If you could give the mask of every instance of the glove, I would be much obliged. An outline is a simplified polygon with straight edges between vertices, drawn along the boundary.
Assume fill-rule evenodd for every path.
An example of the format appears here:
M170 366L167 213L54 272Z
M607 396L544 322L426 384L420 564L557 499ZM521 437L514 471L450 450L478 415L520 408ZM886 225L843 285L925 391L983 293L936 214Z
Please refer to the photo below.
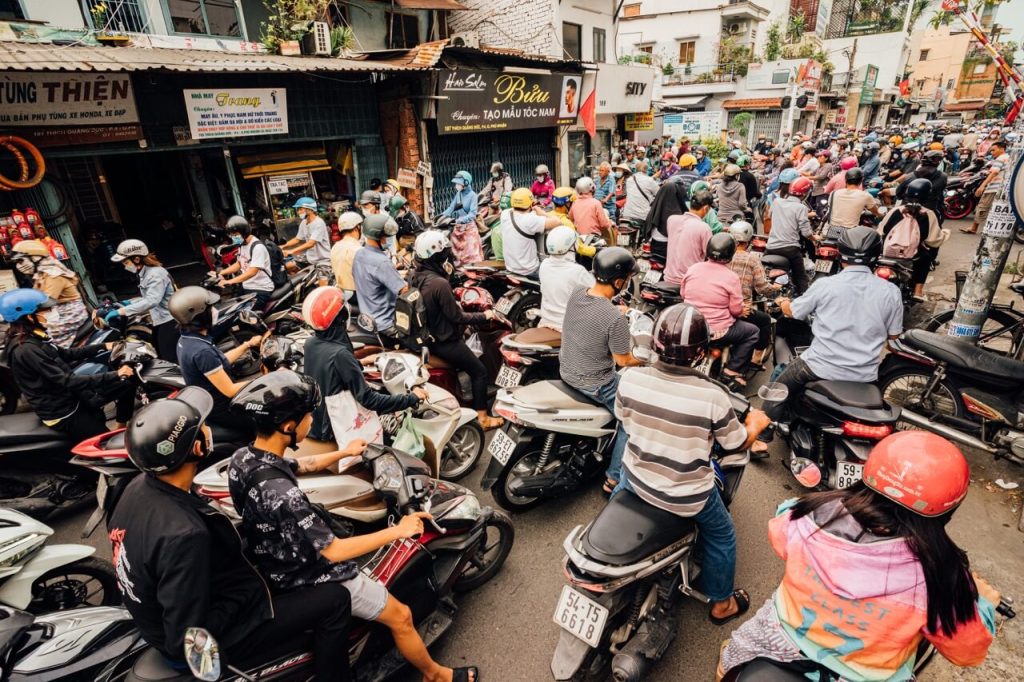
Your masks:
M104 318L104 322L109 325L111 324L114 319L120 315L120 311L116 309L107 313Z
M117 303L118 307L123 307L127 306L131 304L131 300L129 298L128 300L124 300Z

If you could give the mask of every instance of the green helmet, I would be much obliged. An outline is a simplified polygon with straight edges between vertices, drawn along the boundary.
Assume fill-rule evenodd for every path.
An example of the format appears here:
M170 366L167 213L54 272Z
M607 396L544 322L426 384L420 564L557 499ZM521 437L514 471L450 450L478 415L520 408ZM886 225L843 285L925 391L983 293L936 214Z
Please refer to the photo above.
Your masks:
M693 183L690 188L690 198L692 199L696 192L704 190L705 191L710 191L711 187L709 183L703 180L700 180Z
M506 192L502 194L499 203L499 209L503 210L511 208L511 192Z
M750 165L751 161L750 157L746 155L742 155L734 162L741 168L745 168Z
M399 196L395 196L390 199L388 206L389 213L394 217L396 216L399 210L406 206L407 200L403 197Z

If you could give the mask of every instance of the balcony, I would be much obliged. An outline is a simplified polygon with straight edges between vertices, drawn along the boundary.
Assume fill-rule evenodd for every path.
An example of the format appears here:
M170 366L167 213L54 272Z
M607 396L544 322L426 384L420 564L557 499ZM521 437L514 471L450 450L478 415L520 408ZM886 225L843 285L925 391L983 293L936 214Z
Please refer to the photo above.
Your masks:
M769 9L745 0L729 0L728 4L720 8L721 16L723 20L730 19L736 20L743 19L749 19L755 21L761 21L767 19L770 13Z
M662 80L663 92L664 97L698 94L732 93L736 91L736 82L740 76L735 70L734 65L726 64L715 64L713 65L676 65L672 74L663 74Z

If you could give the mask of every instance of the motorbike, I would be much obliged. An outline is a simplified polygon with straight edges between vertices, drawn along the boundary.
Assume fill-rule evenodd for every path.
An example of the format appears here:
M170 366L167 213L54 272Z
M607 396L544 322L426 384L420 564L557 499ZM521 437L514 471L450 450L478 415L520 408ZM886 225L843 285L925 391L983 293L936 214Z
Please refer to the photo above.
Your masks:
M471 591L491 580L499 572L514 543L514 526L504 513L482 506L473 492L458 485L437 479L437 460L424 461L383 446L371 445L360 459L375 494L395 517L418 511L430 512L434 518L419 538L395 542L361 560L362 570L385 585L390 593L410 607L416 625L428 647L451 627L458 611L454 595ZM382 682L406 665L387 630L375 624L356 623L350 633L350 657L358 682ZM133 652L108 665L96 679L103 682L123 679L127 682L193 680L173 670L156 650L148 649L142 652ZM230 669L228 660L224 667L240 679L260 680L309 679L312 675L312 652L288 651L252 671ZM217 665L196 671L202 679L219 679L223 670ZM186 633L186 660L195 661L188 648L195 642L197 632ZM210 653L218 649L213 642Z
M901 412L899 407L885 400L881 391L874 384L845 381L818 380L806 384L803 393L791 405L789 422L777 424L777 430L787 441L789 452L782 462L802 486L819 490L848 488L861 481L864 464L870 451L878 441L893 433ZM775 366L783 366L793 361L811 340L810 326L803 322L787 318L779 323L775 344ZM765 407L787 400L788 392L782 384L769 384L761 389Z
M979 200L975 193L987 175L982 170L971 173L957 175L949 178L946 187L944 194L942 210L943 215L946 219L957 220L965 219L973 213Z
M540 327L525 330L517 334L509 334L502 339L501 352L504 362L495 379L495 384L500 388L512 388L519 385L526 385L543 380L554 380L559 378L559 356L562 336L554 330Z
M902 407L901 419L914 427L934 432L953 441L1024 465L1024 390L1024 363L946 335L912 328L891 344L892 352L884 359L880 368L879 388L886 399Z
M914 297L914 285L912 281L913 267L913 260L880 257L874 269L875 275L894 284L899 288L904 306L911 306L918 302Z
M630 491L619 491L589 525L577 525L564 540L566 584L563 588L552 618L561 629L550 666L555 680L605 679L608 665L616 682L640 682L652 666L660 660L676 635L684 595L706 604L711 600L694 587L702 569L696 555L700 535L692 518L681 517L648 504ZM712 453L716 485L727 508L734 500L749 459L749 452L726 454ZM739 394L729 393L735 413L742 422L750 408L749 402Z
M559 497L578 489L605 468L617 428L614 415L559 379L499 390L493 411L507 421L496 433L487 449L491 458L481 484L484 489L489 489L500 507L512 511L524 511L535 507L548 498ZM629 312L634 356L649 360L654 318L632 308Z
M494 310L504 316L511 322L514 331L519 332L525 329L537 326L540 319L541 296L539 280L532 279L506 272L504 274L510 286L496 301Z

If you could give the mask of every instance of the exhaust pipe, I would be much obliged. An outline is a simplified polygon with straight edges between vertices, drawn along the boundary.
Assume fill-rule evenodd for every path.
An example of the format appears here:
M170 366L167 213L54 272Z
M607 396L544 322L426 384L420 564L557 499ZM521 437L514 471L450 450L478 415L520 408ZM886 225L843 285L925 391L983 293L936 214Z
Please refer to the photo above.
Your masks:
M992 445L950 426L933 421L924 416L903 408L900 414L901 419L921 429L930 431L966 446L984 451L994 455L999 450Z

